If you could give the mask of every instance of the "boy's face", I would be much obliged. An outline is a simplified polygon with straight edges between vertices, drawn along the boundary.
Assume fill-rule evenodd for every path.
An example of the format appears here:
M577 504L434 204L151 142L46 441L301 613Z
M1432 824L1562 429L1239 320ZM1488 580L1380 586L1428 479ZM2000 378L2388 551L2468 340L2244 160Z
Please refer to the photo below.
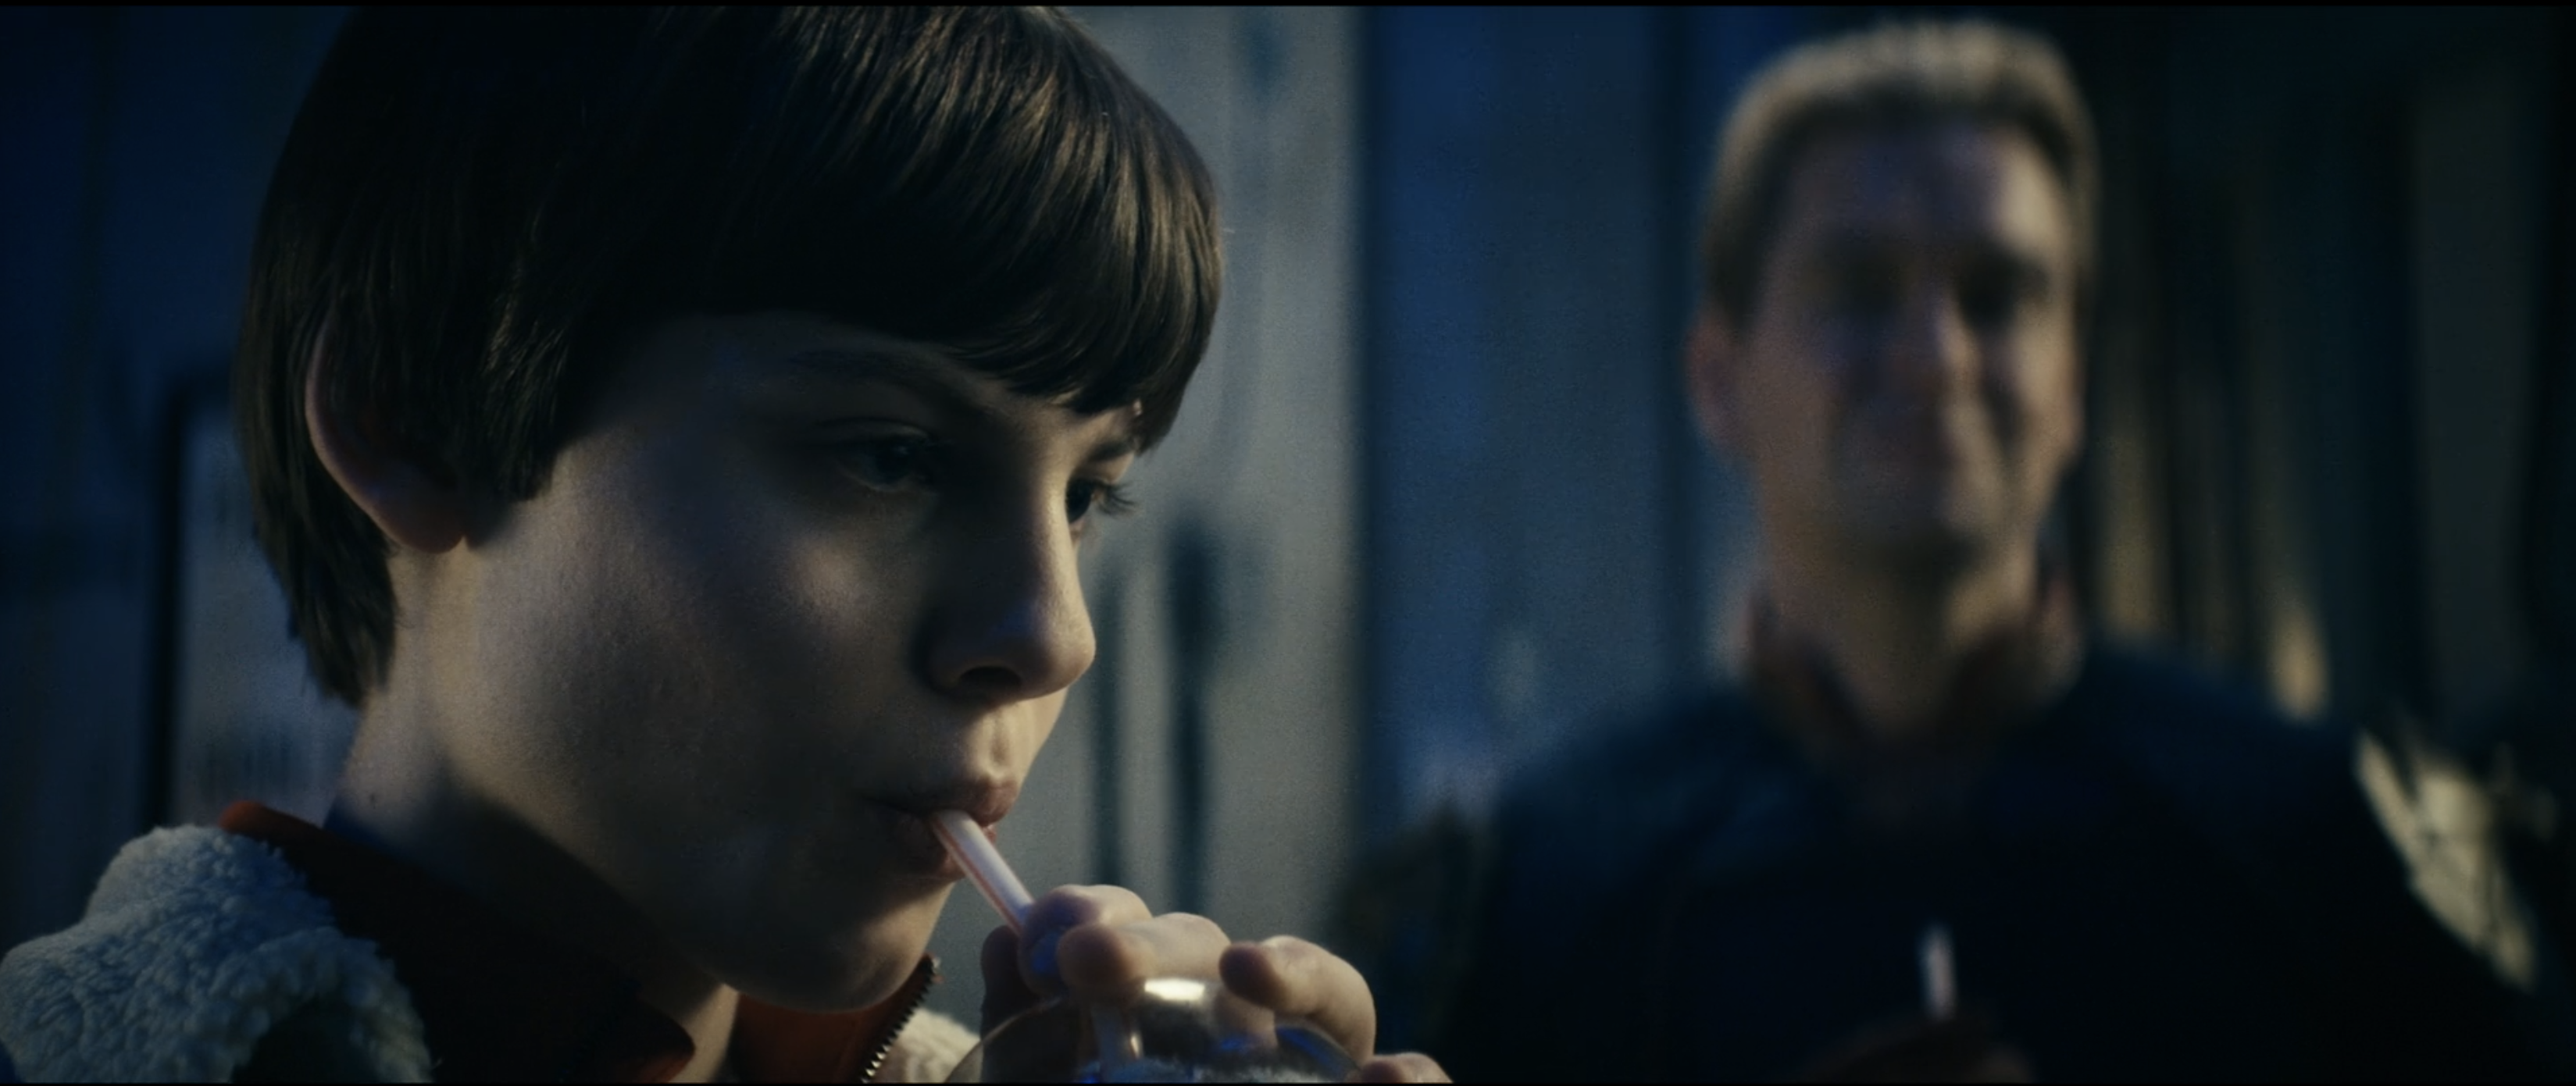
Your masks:
M2010 129L1966 122L1907 130L1851 133L1822 139L1793 162L1749 323L1737 330L1723 436L1747 462L1762 496L1765 528L1805 543L1860 548L1883 555L1960 557L2033 536L2081 439L2073 210L2053 172L2029 139Z
M892 991L917 959L956 876L917 815L958 806L991 823L1006 811L1095 647L1075 570L1078 543L1135 454L1130 411L1087 416L1020 394L927 348L798 313L678 319L646 331L598 404L580 420L539 496L503 510L427 584L439 665L443 760L488 817L512 823L599 881L694 967L770 1001L818 1009L866 1004Z

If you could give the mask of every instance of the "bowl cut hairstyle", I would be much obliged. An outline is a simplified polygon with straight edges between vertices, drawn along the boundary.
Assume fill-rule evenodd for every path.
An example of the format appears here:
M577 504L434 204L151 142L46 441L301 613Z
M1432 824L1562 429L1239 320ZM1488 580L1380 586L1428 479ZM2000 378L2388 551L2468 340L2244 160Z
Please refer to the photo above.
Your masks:
M849 8L360 9L340 30L293 124L259 223L233 394L261 544L288 596L294 629L324 690L357 706L381 680L396 629L387 539L325 472L305 424L304 391L316 350L330 351L324 403L440 480L520 502L538 494L578 412L617 376L614 360L654 322L687 314L798 310L940 347L1015 390L1089 413L1135 405L1142 443L1165 435L1209 339L1221 281L1213 182L1185 136L1078 24L1052 9Z
M1709 195L1701 249L1709 300L1738 322L1751 320L1767 250L1781 214L1789 174L1803 152L1825 137L1858 132L1906 131L1963 119L2025 134L2055 173L2075 221L2078 313L2089 308L2099 167L2094 133L2079 90L2056 47L2034 34L1981 21L1890 23L1800 46L1762 70L1744 91L1725 128Z

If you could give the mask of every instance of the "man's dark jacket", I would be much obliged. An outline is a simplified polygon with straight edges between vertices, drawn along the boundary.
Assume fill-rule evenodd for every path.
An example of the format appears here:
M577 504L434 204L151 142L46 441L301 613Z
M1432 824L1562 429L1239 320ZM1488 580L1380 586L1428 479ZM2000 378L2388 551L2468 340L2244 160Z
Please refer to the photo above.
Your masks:
M2420 906L2356 784L2351 733L2289 722L2258 700L2155 657L2096 646L2067 690L1989 753L1951 811L1894 829L1858 817L1839 778L1817 768L1744 691L1723 690L1580 743L1522 773L1489 825L1438 830L1377 866L1380 883L1354 897L1355 948L1385 1007L1388 1046L1421 1046L1462 1080L1752 1080L1790 1077L1854 1036L1922 1012L1920 943L1933 924L1949 931L1960 1005L1983 1016L2041 1079L2291 1079L2516 1077L2533 1071L2509 1022L2509 992Z

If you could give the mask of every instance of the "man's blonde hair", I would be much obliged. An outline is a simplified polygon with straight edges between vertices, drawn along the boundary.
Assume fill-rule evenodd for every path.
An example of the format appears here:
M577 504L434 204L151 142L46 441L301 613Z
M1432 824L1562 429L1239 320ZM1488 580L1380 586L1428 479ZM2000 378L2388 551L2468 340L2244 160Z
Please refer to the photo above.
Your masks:
M1749 318L1766 250L1780 214L1787 175L1799 155L1821 137L1855 131L1905 130L1958 119L1997 125L2027 136L2056 173L2068 197L2075 228L2080 297L2090 289L2098 169L2094 135L2080 94L2057 48L2035 34L1981 21L1891 23L1801 46L1764 68L1745 89L1724 130L1709 198L1701 251L1710 299L1731 317Z

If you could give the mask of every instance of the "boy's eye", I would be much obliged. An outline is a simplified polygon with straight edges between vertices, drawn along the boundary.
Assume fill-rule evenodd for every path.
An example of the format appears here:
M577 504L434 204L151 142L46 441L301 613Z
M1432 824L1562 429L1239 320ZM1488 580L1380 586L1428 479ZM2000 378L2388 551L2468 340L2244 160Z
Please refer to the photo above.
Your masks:
M1067 491L1066 508L1068 523L1079 524L1093 511L1109 516L1120 516L1132 511L1134 503L1117 484L1094 480L1076 480Z
M937 447L928 437L904 436L850 442L837 447L836 457L847 472L863 485L879 490L898 491L931 487L937 484Z

